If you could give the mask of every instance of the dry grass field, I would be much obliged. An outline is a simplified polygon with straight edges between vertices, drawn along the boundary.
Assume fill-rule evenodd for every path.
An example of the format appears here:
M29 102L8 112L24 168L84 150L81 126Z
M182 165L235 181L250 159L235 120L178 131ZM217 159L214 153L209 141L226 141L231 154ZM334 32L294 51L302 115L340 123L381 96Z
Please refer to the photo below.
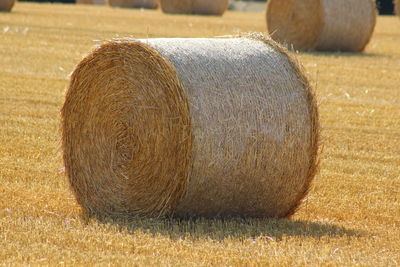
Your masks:
M126 219L97 221L83 216L68 187L61 158L59 130L59 111L62 104L69 74L84 55L101 40L119 37L208 37L234 34L245 31L266 31L264 13L227 12L223 17L177 16L165 15L158 11L125 10L96 6L16 3L12 13L0 13L0 264L9 265L99 265L224 266L287 266L320 265L400 266L400 19L393 17L380 17L372 40L364 54L338 53L300 53L296 55L303 64L317 91L320 107L323 148L321 167L308 198L292 220L246 220L242 219L178 221L174 219L158 220Z

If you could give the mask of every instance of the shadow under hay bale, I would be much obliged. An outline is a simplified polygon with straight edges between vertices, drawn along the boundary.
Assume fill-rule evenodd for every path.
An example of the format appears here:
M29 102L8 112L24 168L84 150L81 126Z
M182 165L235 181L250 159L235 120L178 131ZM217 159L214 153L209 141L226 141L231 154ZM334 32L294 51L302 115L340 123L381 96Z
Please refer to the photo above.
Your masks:
M182 217L205 216L287 217L294 213L307 193L317 169L319 127L317 106L313 92L305 76L295 61L277 44L260 36L225 39L152 39L140 40L128 39L116 40L103 44L82 60L73 72L62 111L62 142L66 172L71 186L80 205L90 214L130 215L152 217L171 215Z
M372 0L269 0L267 6L267 25L268 31L273 39L290 47L301 50L340 51L345 51L358 52L363 51L370 40L375 27L377 14L375 2Z
M159 219L108 217L96 217L95 219L104 224L115 226L134 234L138 231L149 233L159 236L160 235L167 237L173 240L185 239L189 237L195 240L199 240L209 239L217 241L221 241L231 238L237 238L246 239L250 238L257 239L282 240L285 236L314 238L318 239L324 237L361 237L367 235L367 232L350 229L330 223L315 222L299 220L273 219L257 219L253 218L249 219L245 218L192 218L188 219L172 218ZM82 219L88 224L92 218L86 216Z
M156 0L106 0L109 6L115 7L128 8L139 8L156 9L158 5L158 1Z
M189 14L210 15L223 15L227 8L229 4L229 0L160 0L160 4L161 8L164 13L177 14Z
M15 3L15 0L0 0L0 12L10 12L12 9Z

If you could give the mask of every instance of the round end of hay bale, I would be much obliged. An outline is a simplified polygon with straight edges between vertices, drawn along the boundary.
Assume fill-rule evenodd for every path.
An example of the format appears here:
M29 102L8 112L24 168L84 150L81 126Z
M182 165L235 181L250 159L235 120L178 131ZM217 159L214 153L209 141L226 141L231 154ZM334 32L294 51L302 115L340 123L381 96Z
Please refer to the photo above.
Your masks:
M128 8L141 8L152 9L156 9L158 5L158 1L156 0L106 0L109 6L113 7Z
M323 9L321 0L304 0L300 1L286 0L268 0L266 15L268 32L272 39L290 48L302 50L307 50L314 49L317 43L324 24L323 17Z
M15 0L1 0L0 3L0 12L10 12L12 9L15 3Z
M71 186L79 203L88 214L107 215L127 215L159 216L171 213L186 188L191 156L192 139L187 100L172 67L165 59L141 42L114 42L103 45L84 58L73 72L62 111L62 142L66 172Z

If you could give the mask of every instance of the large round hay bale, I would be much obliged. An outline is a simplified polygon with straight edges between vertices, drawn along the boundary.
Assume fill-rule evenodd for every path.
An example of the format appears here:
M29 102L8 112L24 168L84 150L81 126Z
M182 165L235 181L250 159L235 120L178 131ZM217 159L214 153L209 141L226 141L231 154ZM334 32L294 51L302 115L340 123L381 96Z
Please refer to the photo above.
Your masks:
M179 14L190 14L211 15L223 15L227 8L230 0L160 0L161 9L164 13Z
M10 12L12 9L14 5L15 1L16 0L0 0L0 12Z
M158 5L158 1L156 0L106 0L109 6L115 7L128 8L141 8L156 9Z
M178 39L114 40L100 46L82 60L73 72L62 110L62 143L65 168L71 186L80 205L90 214L126 214L142 216L227 216L284 217L293 214L308 191L316 171L319 128L317 106L313 92L302 71L286 52L272 41L257 36L227 39Z
M301 50L343 51L361 52L368 43L375 27L377 14L374 0L269 0L267 6L267 10L266 14L268 31L273 39L290 47Z

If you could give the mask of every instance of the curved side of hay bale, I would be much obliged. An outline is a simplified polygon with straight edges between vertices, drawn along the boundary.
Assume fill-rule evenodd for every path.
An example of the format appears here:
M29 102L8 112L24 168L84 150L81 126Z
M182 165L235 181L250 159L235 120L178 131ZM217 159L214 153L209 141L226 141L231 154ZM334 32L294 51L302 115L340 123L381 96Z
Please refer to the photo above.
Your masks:
M175 14L191 14L193 11L193 1L195 0L159 0L160 5L162 10L164 13Z
M130 214L146 216L160 216L170 214L178 216L228 216L283 217L292 215L308 191L316 171L318 150L318 112L313 92L302 71L286 52L274 43L259 37L226 39L157 39L112 41L103 45L85 58L77 67L73 73L62 111L62 124L64 160L69 181L79 203L90 213L109 214Z
M107 214L116 215L127 214L143 216L161 216L172 212L186 189L192 150L192 137L187 98L175 74L174 67L153 50L143 43L136 41L130 42L110 42L95 50L80 62L73 73L61 113L63 158L68 179L78 202L88 214Z
M106 0L108 5L113 7L130 8L141 8L156 9L158 5L158 1L156 0Z
M318 117L314 98L306 78L285 52L269 41L243 38L239 39L150 40L149 44L170 61L175 68L180 81L188 95L194 139L193 161L187 193L178 206L175 215L180 216L240 216L263 217L284 217L293 213L306 193L314 176L316 163L316 150L318 146Z
M229 0L194 0L193 7L193 14L210 15L223 15L227 8L228 8Z
M273 39L291 48L302 50L309 50L315 48L322 30L324 22L322 0L303 0L299 1L295 0L269 0L267 4L266 15L268 32Z
M314 90L310 84L305 74L303 67L297 59L293 58L288 55L288 50L281 46L270 38L266 39L263 37L257 37L255 38L267 43L288 60L289 64L304 88L305 102L308 109L308 114L304 116L309 116L309 120L310 124L306 126L303 130L309 130L309 148L303 151L309 158L308 166L302 187L297 188L297 195L290 208L282 217L290 217L297 211L304 199L308 194L315 176L319 170L320 161L319 156L321 147L320 146L320 131L318 105Z
M10 12L12 9L15 3L15 0L0 0L0 12Z
M325 21L323 29L315 50L328 51L344 51L359 52L364 50L371 38L375 27L377 14L375 2L374 0L354 0L350 1L346 0L323 0L324 10L324 15Z

